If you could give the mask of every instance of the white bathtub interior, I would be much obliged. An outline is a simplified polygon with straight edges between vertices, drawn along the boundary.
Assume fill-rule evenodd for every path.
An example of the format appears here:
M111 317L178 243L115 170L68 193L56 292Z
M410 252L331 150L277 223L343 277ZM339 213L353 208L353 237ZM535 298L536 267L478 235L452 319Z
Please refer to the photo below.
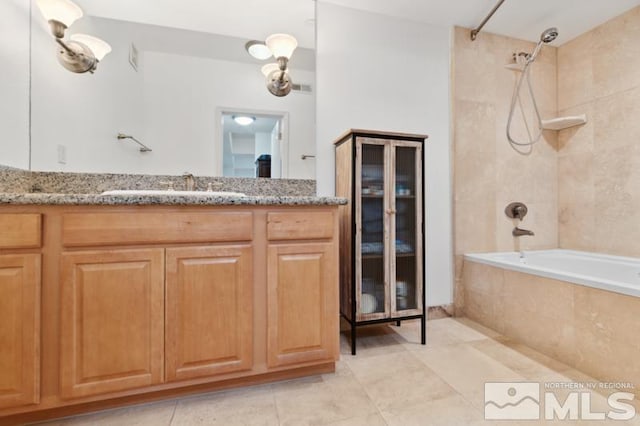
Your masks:
M465 260L477 262L510 270L527 273L574 283L633 296L640 297L640 259L585 252L559 249L548 250L517 252L506 252L465 254Z

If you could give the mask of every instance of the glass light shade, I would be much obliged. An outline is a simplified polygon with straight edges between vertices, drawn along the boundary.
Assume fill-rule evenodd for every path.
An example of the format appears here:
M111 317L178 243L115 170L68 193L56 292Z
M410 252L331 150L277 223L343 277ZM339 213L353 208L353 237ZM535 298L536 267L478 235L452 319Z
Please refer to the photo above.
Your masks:
M47 21L55 20L64 24L68 29L75 21L83 16L83 12L82 9L70 0L37 0L37 4L43 15Z
M255 117L245 116L233 116L233 120L238 124L244 126L250 125L251 124L255 121Z
M266 38L266 42L265 40L267 46L270 50L275 58L286 57L284 58L290 59L290 58L298 44L296 39L293 36L285 34L274 34Z
M257 59L262 60L267 59L272 56L271 52L264 42L256 41L249 41L245 46L246 49L251 56Z
M264 65L261 69L261 71L266 78L271 72L272 72L280 69L278 64L276 63L271 63Z
M74 34L69 38L73 41L81 43L88 47L93 53L97 60L100 61L109 53L110 53L112 49L110 45L104 41L98 38L89 35L83 34Z

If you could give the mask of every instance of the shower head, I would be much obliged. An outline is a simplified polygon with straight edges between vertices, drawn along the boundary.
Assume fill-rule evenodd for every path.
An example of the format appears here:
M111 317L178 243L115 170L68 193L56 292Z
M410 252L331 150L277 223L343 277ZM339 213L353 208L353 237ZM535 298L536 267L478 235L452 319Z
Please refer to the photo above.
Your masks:
M547 29L541 34L540 41L545 43L549 43L553 41L557 38L558 34L558 30L556 27L552 27Z
M542 48L543 44L547 44L550 43L556 39L558 35L558 31L556 27L552 27L547 29L541 34L540 39L535 48L533 52L527 59L527 63L532 63L536 58L540 52L541 48Z

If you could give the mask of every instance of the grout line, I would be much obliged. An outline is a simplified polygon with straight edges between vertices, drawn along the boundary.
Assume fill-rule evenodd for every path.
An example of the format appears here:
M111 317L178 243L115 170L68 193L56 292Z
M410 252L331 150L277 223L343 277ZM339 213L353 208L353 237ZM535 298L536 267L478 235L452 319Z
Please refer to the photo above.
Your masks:
M180 402L176 400L174 404L174 409L173 409L171 417L169 421L168 425L171 426L172 423L174 419L177 408L178 402Z

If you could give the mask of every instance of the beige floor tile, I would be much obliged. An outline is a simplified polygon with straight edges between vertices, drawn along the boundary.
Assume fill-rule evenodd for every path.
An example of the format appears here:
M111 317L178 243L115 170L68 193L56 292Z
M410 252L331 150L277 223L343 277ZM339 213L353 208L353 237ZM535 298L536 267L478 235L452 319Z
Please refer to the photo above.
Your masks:
M355 417L326 424L326 426L387 426L387 424L382 416L378 412L370 415L364 416Z
M476 349L470 343L438 347L425 351L415 351L411 353L415 356L458 392L479 408L484 406L484 386L485 382L514 381L525 381L524 377L496 360Z
M280 425L321 425L349 419L355 417L364 417L376 413L377 409L361 385L355 378L343 371L341 376L330 377L330 375L326 375L322 382L294 381L282 384L276 384L272 387L276 402Z
M279 425L274 396L269 385L250 388L224 392L219 392L181 400L177 404L171 426L203 425L246 426L256 426Z
M342 359L336 363L336 373L302 378L273 384L208 394L195 397L108 411L50 422L45 425L153 426L169 425L266 425L373 426L400 425L405 426L454 425L584 425L615 424L640 426L640 414L631 421L529 421L525 422L505 421L493 422L484 420L484 383L494 381L531 381L539 383L544 392L546 383L598 383L595 379L466 319L445 319L428 321L428 345L419 345L420 321L406 321L399 327L388 325L360 329L358 356L351 356L347 339L342 340ZM589 392L592 412L608 412L607 398L611 392ZM557 389L552 392L563 402L569 390ZM636 410L640 413L640 404L635 400Z
M419 404L403 407L391 410L383 410L382 414L389 426L429 426L433 425L452 426L465 426L477 421L483 420L483 413L475 408L461 396L456 394L446 398L434 400L425 401Z
M523 344L519 343L507 338L500 340L502 344L510 348L540 364L541 364L549 369L557 372L561 372L570 369L568 365L561 362L539 352Z
M124 425L131 426L161 426L170 424L176 405L176 400L141 405L125 408L105 411L92 414L78 416L40 424L50 426L120 426Z
M398 410L406 406L410 406L427 400L444 398L455 394L454 390L438 376L408 352L362 358L355 357L347 362L358 380L380 410Z
M535 378L545 374L551 374L556 371L508 347L500 341L485 339L485 340L469 343L476 349L514 371L527 379Z
M357 357L361 358L363 357L374 356L396 352L406 351L405 347L399 343L392 325L385 324L380 325L361 327L357 328L357 336L356 345ZM351 356L350 333L341 333L341 356L346 358Z
M401 327L393 327L397 340L402 343L407 350L427 350L432 347L445 345L449 345L488 339L487 335L482 333L479 329L472 328L454 318L445 318L441 319L427 321L426 334L427 341L425 345L421 345L420 320L402 322Z
M469 319L465 317L461 317L459 318L454 318L456 322L467 327L476 331L484 335L488 338L496 339L495 338L503 337L501 334L494 330L484 326Z

